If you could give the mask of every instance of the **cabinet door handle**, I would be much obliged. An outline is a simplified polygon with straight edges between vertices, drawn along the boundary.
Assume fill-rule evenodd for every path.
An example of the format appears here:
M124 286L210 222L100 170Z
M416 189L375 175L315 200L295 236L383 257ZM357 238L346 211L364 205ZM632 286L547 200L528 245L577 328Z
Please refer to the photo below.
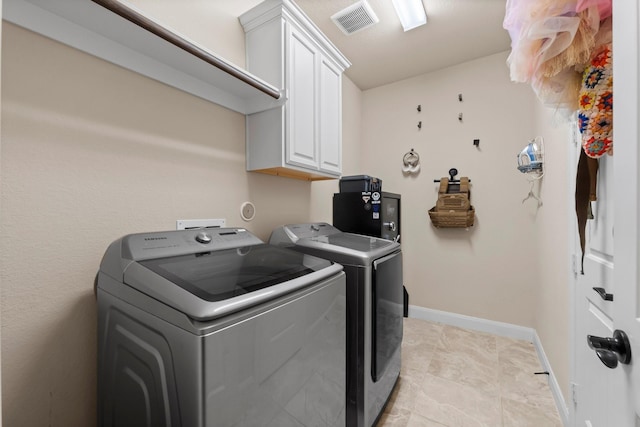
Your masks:
M597 292L603 300L608 301L613 301L613 294L609 293L606 293L605 289L601 287L593 287L593 290Z

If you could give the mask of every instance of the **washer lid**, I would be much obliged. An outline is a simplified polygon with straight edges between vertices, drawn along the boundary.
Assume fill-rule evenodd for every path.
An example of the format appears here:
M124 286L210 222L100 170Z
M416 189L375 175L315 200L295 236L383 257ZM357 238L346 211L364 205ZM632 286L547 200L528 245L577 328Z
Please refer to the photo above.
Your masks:
M259 239L244 229L196 229L127 235L109 245L101 264L97 287L116 295L125 295L119 293L123 285L175 309L196 320L210 320L260 304L291 293L337 275L342 271L342 266L313 256L265 244ZM130 302L147 310L147 300L143 298Z
M245 247L140 261L142 265L178 286L206 301L216 302L247 294L321 270L331 265L329 261L313 257L309 257L297 252L263 244Z

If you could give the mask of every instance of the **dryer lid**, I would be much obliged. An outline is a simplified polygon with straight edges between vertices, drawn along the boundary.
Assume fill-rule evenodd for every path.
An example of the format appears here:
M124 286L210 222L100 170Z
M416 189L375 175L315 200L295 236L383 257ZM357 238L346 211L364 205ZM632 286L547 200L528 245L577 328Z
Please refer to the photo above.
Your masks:
M309 223L307 224L294 224L286 225L276 228L272 233L269 243L275 245L289 247L294 247L298 250L343 264L361 265L365 266L370 264L373 260L400 250L400 243L380 238L344 232L326 223Z
M325 236L318 236L308 239L317 242L362 252L368 252L387 247L393 244L393 242L388 240L367 236L348 233L341 233Z

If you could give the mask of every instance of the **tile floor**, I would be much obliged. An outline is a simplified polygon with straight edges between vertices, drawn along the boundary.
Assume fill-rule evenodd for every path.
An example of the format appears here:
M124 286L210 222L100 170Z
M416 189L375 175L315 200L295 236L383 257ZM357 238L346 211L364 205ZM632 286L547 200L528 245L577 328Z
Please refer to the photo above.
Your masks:
M562 427L548 383L547 376L533 374L542 370L534 347L531 343L421 320L408 318L404 322L404 336L402 350L402 368L400 378L377 427Z

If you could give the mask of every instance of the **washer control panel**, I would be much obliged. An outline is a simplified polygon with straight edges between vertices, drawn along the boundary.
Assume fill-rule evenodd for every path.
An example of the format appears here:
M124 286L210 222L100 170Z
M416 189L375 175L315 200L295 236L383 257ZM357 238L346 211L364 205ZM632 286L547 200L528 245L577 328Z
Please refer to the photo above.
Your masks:
M127 236L122 240L122 253L123 257L134 260L140 260L181 255L249 246L265 243L244 228L213 228L211 229L197 229L135 234Z

